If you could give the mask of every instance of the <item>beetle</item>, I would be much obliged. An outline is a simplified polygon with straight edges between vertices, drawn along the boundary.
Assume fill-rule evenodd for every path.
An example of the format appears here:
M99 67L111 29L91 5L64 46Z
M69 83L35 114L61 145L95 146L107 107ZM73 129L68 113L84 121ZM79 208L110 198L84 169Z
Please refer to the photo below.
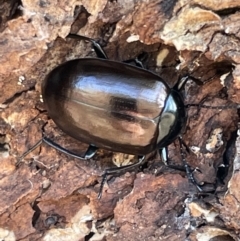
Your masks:
M106 54L99 44L93 39L81 35L69 34L68 38L74 38L91 42L98 58L85 58L68 61L58 66L50 72L42 83L42 95L45 106L50 117L60 129L68 135L78 140L90 144L84 156L79 156L60 146L45 136L38 143L22 156L22 158L39 145L44 142L62 152L71 156L81 159L88 159L94 156L98 148L102 148L110 151L138 155L138 161L137 163L115 168L106 169L103 175L98 198L101 198L102 189L108 175L124 171L142 164L147 154L159 149L163 160L167 164L167 146L172 143L175 139L179 140L182 161L189 180L195 184L197 188L201 191L201 187L196 182L184 157L183 148L184 144L181 138L181 133L185 129L187 117L186 110L182 96L179 90L178 84L172 88L159 76L143 68L142 63L136 60L136 67L127 63L112 61L108 59Z

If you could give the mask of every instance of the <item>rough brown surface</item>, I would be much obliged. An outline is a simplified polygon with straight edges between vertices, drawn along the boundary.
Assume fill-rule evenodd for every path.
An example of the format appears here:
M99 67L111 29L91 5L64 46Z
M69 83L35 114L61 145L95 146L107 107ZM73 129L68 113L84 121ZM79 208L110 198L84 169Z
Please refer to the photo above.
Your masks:
M44 144L29 154L16 166L20 156L41 139L43 132L65 148L81 155L88 146L63 134L48 117L41 99L41 83L48 72L61 63L71 59L94 55L90 43L64 38L71 32L98 39L111 59L121 61L135 58L144 52L148 55L143 61L145 67L161 76L172 87L180 76L187 74L191 76L183 91L186 104L201 104L215 106L226 106L240 103L240 1L225 1L207 0L202 1L128 0L72 0L68 1L46 0L34 1L30 0L14 1L1 1L0 12L0 89L0 240L69 240L73 241L86 240L94 241L99 240L148 240L189 240L193 241L210 240L240 240L240 139L238 131L239 114L236 109L211 109L190 107L188 111L188 123L183 139L190 149L186 154L186 158L192 169L196 168L193 174L197 181L203 184L204 191L217 190L209 194L199 194L194 186L188 183L185 173L164 167L158 155L150 155L149 160L140 171L126 173L109 179L103 190L102 200L97 199L102 173L108 167L134 161L132 156L110 153L101 149L92 160L79 160L63 154ZM179 147L177 141L169 146L169 158L176 164L181 164ZM218 166L224 163L229 169L223 184L217 177Z

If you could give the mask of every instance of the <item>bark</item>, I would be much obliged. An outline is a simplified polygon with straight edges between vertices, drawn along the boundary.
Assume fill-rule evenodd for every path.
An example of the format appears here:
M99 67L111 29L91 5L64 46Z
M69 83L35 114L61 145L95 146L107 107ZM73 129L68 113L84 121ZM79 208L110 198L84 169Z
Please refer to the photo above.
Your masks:
M1 15L0 38L0 87L0 141L0 239L9 240L131 240L239 240L240 224L240 171L240 138L237 133L239 117L238 108L224 109L189 108L187 126L182 138L190 150L185 152L188 164L195 170L193 174L197 181L202 184L205 191L214 190L214 192L199 194L196 188L189 183L185 173L165 167L156 153L151 154L148 161L142 168L111 178L104 187L101 200L97 199L102 173L106 168L131 162L136 158L118 153L111 153L101 149L92 160L79 160L63 154L44 144L26 156L18 166L19 157L40 140L43 133L67 149L80 154L86 150L87 145L71 138L58 129L52 120L48 117L41 99L41 83L48 73L59 64L72 59L95 56L89 43L65 38L70 33L76 33L99 40L111 60L122 61L132 59L146 53L143 62L145 68L158 74L171 86L177 83L179 78L187 74L190 78L183 91L186 104L201 104L215 106L228 106L240 103L240 1L195 0L191 1L138 0L103 0L33 1L27 0L13 1L1 1L0 8ZM180 149L177 141L169 145L169 156L173 164L181 165ZM221 177L219 167L222 163L227 167Z

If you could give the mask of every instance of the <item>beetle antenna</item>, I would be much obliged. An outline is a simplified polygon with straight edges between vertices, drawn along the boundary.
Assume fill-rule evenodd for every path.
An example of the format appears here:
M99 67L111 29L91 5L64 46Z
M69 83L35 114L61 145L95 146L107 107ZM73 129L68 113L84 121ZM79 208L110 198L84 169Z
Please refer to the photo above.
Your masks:
M194 107L202 108L213 109L221 110L226 109L238 109L240 108L240 104L235 104L227 106L214 106L199 104L188 104L184 106L187 108Z

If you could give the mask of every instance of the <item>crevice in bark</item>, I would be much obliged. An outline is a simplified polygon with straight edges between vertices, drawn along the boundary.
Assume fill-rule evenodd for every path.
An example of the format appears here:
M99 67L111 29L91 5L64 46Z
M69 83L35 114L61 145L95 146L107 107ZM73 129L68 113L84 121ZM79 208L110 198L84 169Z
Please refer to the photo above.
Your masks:
M220 16L221 17L223 17L231 15L236 13L240 11L240 7L236 7L232 8L229 8L216 11L212 11L214 12Z
M35 86L34 86L26 90L24 90L22 91L17 93L3 102L2 104L7 105L9 105L11 103L19 97L24 93L27 93L29 91L34 91L35 90Z

